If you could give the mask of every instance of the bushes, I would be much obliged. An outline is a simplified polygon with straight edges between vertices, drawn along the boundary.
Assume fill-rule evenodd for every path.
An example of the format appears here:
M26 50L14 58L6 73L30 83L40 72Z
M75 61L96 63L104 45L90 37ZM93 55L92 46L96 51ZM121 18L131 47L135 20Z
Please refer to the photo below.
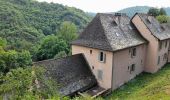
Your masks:
M31 56L29 52L28 51L16 52L15 50L5 51L2 49L0 51L0 73L6 73L11 69L15 69L19 67L23 67L23 68L31 65L32 63Z

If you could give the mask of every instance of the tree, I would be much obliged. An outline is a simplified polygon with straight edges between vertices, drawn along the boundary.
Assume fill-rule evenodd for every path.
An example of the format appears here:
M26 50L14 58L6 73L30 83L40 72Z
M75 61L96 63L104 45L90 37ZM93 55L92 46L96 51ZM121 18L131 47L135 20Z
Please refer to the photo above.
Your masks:
M62 23L60 27L59 32L57 34L58 37L64 39L62 40L66 40L67 44L68 43L77 38L77 29L75 25L73 23L65 21L65 22Z
M159 14L160 15L167 15L165 9L163 8L161 8Z
M38 51L36 55L37 55L37 60L42 60L54 58L55 55L62 51L65 51L66 55L69 51L69 49L67 44L66 41L63 40L58 38L58 37L54 35L50 35L46 37L42 42Z
M62 51L60 52L57 54L56 54L54 58L56 59L64 57L66 57L68 55L64 52L66 51Z
M160 15L155 18L161 23L167 23L168 21L168 17L165 15Z
M4 45L5 47L7 43L6 39L4 39L0 37L0 46L4 47Z
M57 92L57 87L53 81L54 80L52 80L44 76L45 69L40 67L28 67L24 69L22 68L20 68L14 69L9 72L5 75L0 77L0 94L1 96L5 94L9 94L8 97L9 98L12 100L40 100L50 98L54 96L59 96Z
M148 12L148 14L154 16L155 17L159 15L159 9L157 8L150 8Z
M24 68L28 66L31 66L32 62L30 53L27 51L18 52L14 50L4 51L1 47L0 52L0 73L4 73L4 74L8 72L12 69L16 69L16 68L20 67Z

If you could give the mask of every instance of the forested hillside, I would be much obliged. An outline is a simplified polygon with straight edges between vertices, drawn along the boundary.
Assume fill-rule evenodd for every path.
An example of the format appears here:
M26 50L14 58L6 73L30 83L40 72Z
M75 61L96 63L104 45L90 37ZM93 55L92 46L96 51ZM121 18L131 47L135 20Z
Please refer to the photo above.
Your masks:
M14 49L20 51L24 49L31 51L31 53L35 51L37 45L46 35L55 34L56 34L59 29L60 25L65 21L69 21L76 25L78 31L81 31L87 24L92 18L82 11L78 9L65 6L59 4L49 3L42 2L42 3L38 2L34 0L0 0L0 37L1 37L7 40L7 49Z
M141 13L147 13L151 7L147 6L134 6L136 7L131 7L123 9L117 12L126 13L128 16L132 17L136 12ZM164 8L168 16L169 15L170 17L170 7L166 7L168 8Z

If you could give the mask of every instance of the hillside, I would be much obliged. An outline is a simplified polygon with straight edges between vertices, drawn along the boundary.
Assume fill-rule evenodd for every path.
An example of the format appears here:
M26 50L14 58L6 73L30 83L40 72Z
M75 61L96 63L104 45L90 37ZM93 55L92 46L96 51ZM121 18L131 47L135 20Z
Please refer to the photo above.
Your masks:
M92 18L84 12L81 10L74 8L65 6L58 4L42 2L43 3L38 2L34 0L0 0L0 37L7 39L8 43L8 49L13 49L22 50L20 49L34 50L31 47L37 43L44 37L47 35L56 33L60 26L62 22L66 21L70 21L72 22L78 27L79 31L83 29Z
M108 97L105 99L112 100L170 100L170 64L166 64L161 70L154 74L150 74L146 73L141 74L134 79L129 82L123 86L118 89L114 92Z
M147 13L148 11L151 7L145 6L134 6L136 7L131 7L123 9L117 12L125 13L129 16L132 17L136 12L141 13ZM170 16L170 7L166 7L168 8L164 8L169 16Z

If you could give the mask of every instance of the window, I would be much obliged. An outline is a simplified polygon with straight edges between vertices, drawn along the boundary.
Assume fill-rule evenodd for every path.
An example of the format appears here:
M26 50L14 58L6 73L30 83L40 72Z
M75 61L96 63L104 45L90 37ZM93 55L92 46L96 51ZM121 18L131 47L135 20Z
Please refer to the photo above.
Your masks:
M92 54L92 50L90 50L90 54Z
M167 47L168 41L165 41L165 49Z
M135 70L135 64L132 64L130 67L130 73L134 72ZM129 70L129 67L128 68Z
M162 48L162 42L160 40L159 45L159 50L163 49Z
M159 65L160 61L160 56L158 56L158 60L157 65Z
M103 53L105 52L100 52L99 55L99 61L101 62L105 62L106 54Z
M103 79L103 71L102 70L98 70L98 74L97 72L98 76L98 79L101 80Z
M131 69L131 71L135 71L135 64L132 64Z
M165 53L163 57L163 60L166 61L168 57L169 56Z
M136 56L136 48L132 48L131 56L133 57Z

